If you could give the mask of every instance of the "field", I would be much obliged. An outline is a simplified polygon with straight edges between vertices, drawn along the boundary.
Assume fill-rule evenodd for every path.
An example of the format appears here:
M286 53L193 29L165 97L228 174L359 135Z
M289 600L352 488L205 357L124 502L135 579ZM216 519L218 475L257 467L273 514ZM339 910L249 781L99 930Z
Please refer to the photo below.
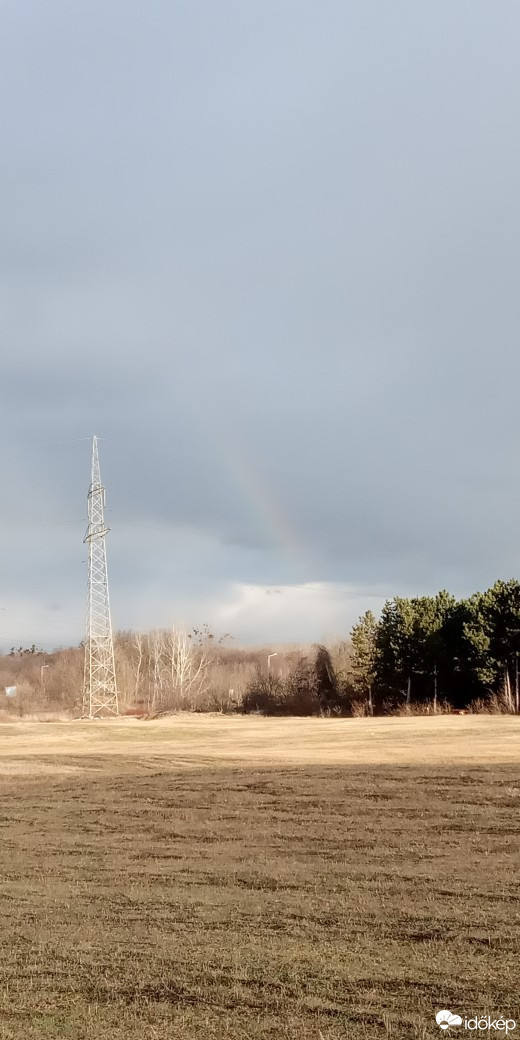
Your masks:
M518 993L520 745L520 720L482 716L390 719L282 719L181 716L170 720L9 724L0 726L0 889L2 916L0 939L0 1037L15 1040L60 1037L124 1040L339 1040L343 1038L422 1038L467 1034L456 1029L442 1035L433 1017L443 1007L463 1015L489 1014L520 1020Z

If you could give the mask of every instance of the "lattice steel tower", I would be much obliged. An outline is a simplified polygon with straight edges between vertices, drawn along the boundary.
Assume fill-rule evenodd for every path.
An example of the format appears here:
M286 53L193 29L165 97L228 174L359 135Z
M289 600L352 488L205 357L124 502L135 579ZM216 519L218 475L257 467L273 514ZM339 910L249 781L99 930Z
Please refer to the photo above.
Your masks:
M84 540L88 547L88 584L84 679L84 714L91 718L111 714L118 715L118 704L108 584L105 537L108 532L104 519L105 489L101 483L97 439L93 436L91 480L88 496L88 525Z

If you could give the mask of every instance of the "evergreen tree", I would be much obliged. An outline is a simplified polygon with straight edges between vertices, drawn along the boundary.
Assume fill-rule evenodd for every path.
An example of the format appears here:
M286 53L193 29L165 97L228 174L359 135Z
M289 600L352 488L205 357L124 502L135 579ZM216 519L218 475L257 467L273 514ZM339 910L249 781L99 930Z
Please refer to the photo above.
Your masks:
M416 648L413 634L414 620L414 610L410 600L400 597L385 602L376 634L376 653L378 687L384 692L390 692L400 700L405 699L406 703L410 703L412 688L412 676L417 664L416 657Z
M352 658L351 669L354 688L366 696L369 714L373 715L373 687L376 676L376 668L377 646L376 642L377 622L372 612L368 609L351 630Z

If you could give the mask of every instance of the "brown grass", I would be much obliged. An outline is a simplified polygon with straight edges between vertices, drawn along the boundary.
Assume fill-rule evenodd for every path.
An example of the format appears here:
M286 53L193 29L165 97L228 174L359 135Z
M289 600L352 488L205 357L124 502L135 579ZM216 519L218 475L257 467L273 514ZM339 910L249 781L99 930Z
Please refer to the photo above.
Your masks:
M439 1037L433 1016L438 1009L520 1016L517 997L519 808L520 804L519 724L508 718L305 720L189 718L165 721L2 726L0 737L1 764L0 867L3 927L0 936L0 1037L12 1040L68 1037L107 1040L329 1040Z
M5 757L29 758L34 771L41 756L57 756L58 763L65 755L135 757L181 765L199 765L216 763L254 765L258 764L417 765L439 765L453 763L509 762L520 763L520 717L504 716L453 715L368 718L269 718L258 716L180 713L174 716L150 721L134 718L93 721L12 721L0 727L0 772Z

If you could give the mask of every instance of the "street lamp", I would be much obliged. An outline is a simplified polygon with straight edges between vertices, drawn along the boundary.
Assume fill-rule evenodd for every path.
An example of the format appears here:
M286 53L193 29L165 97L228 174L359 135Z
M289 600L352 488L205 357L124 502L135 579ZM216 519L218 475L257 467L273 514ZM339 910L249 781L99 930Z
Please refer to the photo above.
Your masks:
M270 662L272 657L277 656L278 656L278 652L273 652L275 653L269 654L267 660L267 664L268 674L270 674Z
M44 670L49 668L51 666L47 664L42 664L40 670L40 683L43 690L44 688Z

